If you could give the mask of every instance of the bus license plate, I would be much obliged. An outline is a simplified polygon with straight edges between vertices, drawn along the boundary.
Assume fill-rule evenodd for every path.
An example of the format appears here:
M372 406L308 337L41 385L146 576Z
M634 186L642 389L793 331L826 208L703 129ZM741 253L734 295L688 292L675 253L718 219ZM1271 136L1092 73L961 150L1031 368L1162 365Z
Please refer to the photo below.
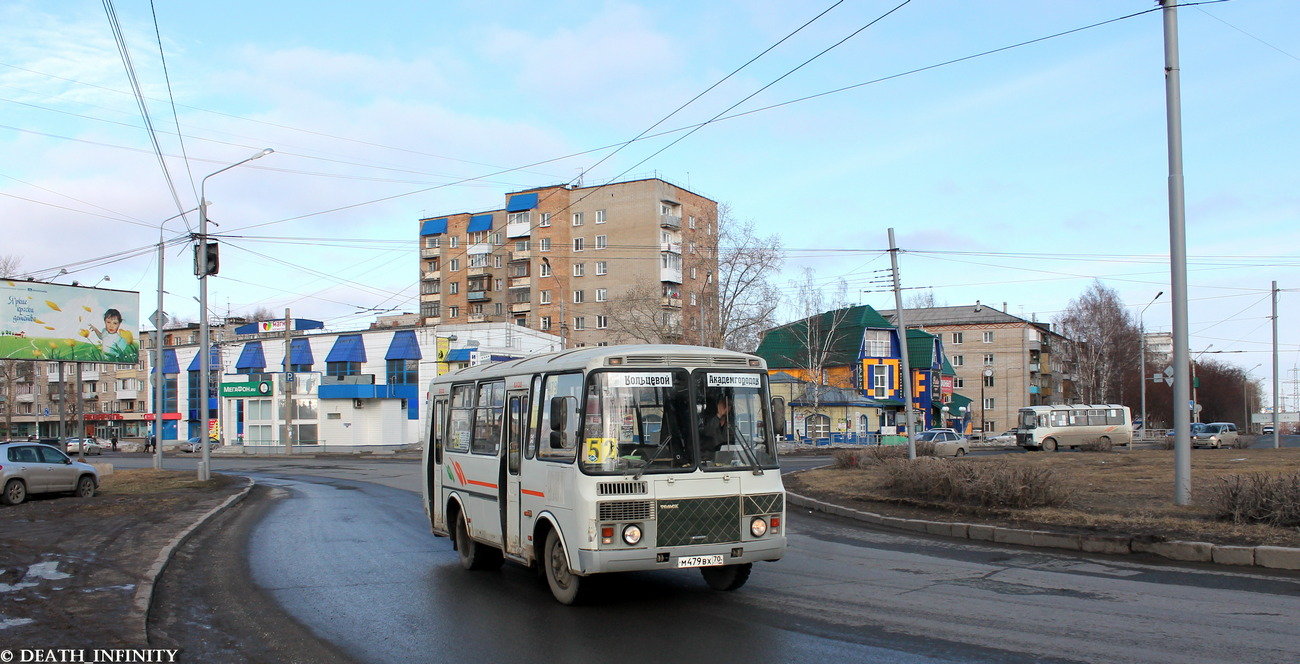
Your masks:
M677 568L689 568L711 566L719 566L723 565L723 555L717 553L716 555L696 556L692 556L680 557L677 562Z

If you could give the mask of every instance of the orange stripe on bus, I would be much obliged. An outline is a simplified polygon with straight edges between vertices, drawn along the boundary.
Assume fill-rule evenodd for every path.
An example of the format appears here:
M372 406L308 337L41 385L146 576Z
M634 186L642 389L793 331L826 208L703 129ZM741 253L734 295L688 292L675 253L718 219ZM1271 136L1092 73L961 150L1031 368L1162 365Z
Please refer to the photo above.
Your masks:
M467 480L466 483L470 485L474 485L481 486L487 488L496 489L497 485L493 483L490 483L473 480Z
M543 498L546 496L543 492L532 490L524 489L520 491L525 495L533 496L536 497Z

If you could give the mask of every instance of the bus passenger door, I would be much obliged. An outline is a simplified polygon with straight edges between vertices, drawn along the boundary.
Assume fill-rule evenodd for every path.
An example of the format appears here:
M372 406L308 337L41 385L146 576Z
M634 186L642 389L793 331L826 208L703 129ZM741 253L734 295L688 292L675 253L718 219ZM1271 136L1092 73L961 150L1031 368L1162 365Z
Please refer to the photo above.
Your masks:
M512 390L507 393L505 475L505 500L501 502L503 531L505 552L512 556L523 556L526 546L521 533L521 466L525 439L527 432L528 390Z
M426 472L427 499L431 517L433 530L440 533L447 533L446 510L445 496L443 491L445 478L444 457L447 440L447 429L448 397L444 395L435 398L430 408L431 428L431 439L429 443L432 447L428 457Z

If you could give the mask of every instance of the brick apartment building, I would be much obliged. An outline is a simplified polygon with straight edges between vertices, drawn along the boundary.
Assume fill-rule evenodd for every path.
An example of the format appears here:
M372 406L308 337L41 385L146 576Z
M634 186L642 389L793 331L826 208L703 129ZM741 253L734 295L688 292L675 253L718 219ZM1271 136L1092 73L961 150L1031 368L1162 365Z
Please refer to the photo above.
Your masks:
M657 178L628 181L592 187L549 186L506 194L503 209L421 219L420 226L420 318L423 325L487 322L507 322L565 337L568 347L644 342L705 343L715 335L717 251L717 202Z

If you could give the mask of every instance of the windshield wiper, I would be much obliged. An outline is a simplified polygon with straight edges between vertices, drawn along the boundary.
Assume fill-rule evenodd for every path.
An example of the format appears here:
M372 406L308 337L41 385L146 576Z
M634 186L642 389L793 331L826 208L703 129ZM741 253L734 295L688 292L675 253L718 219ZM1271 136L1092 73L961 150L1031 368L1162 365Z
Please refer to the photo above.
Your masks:
M750 468L754 475L758 476L764 474L757 456L757 452L752 442L742 435L737 427L731 427L732 431L732 438L740 441L740 447L747 452L751 463Z

